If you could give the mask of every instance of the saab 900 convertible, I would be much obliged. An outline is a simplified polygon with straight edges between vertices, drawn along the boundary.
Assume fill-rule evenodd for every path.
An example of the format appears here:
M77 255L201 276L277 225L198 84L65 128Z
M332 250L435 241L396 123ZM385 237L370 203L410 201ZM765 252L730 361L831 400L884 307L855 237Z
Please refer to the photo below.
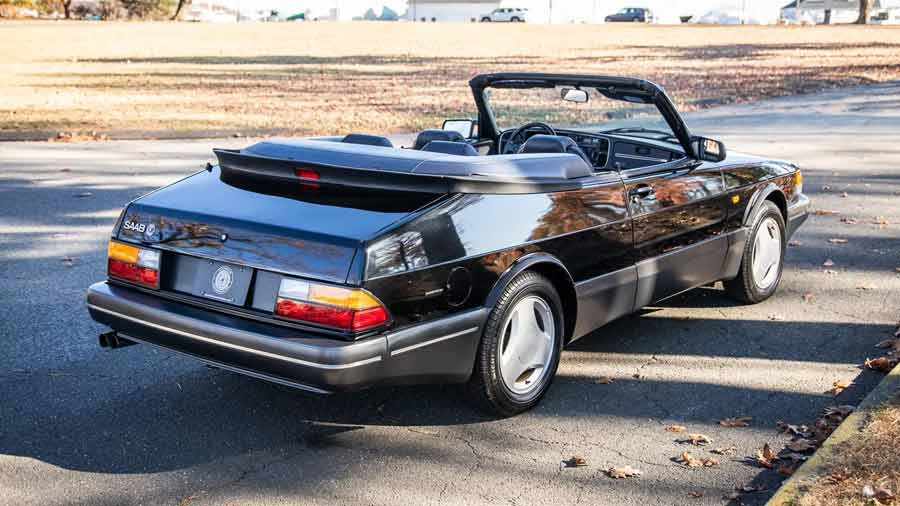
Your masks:
M513 415L534 406L551 385L564 346L614 319L687 290L721 280L730 296L751 304L772 296L781 280L786 242L807 217L809 201L802 193L802 176L795 164L727 152L722 142L693 135L662 88L645 80L615 77L507 73L476 76L471 82L478 120L447 120L444 128L422 131L410 147L396 147L386 137L362 134L259 142L241 150L214 149L219 163L128 203L115 227L108 248L108 280L90 286L86 301L92 318L113 329L100 336L100 345L113 348L144 342L188 355L221 368L319 393L352 390L382 384L441 382L465 383L468 398L500 415Z

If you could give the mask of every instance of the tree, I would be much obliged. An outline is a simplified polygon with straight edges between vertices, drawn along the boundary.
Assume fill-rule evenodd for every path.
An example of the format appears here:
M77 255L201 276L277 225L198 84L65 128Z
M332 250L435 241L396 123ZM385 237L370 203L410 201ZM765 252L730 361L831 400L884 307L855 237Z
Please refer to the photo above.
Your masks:
M869 22L870 12L872 5L872 0L860 0L859 15L856 21L857 24L866 24Z
M178 0L175 12L171 19L173 20L177 20L182 12L183 8L189 6L192 2L192 0Z

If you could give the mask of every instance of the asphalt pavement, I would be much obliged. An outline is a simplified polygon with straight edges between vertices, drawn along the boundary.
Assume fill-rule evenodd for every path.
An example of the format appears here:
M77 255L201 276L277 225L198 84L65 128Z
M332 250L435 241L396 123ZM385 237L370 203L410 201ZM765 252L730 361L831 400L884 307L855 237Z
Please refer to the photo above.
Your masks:
M767 490L741 496L742 504L763 504L780 481L776 472L759 468L747 459L766 443L776 446L787 440L775 430L776 422L809 423L827 405L857 403L880 377L859 367L877 342L890 336L900 313L900 84L887 84L708 110L688 117L695 132L723 139L731 149L791 160L801 164L814 209L838 213L811 216L788 249L786 271L776 297L756 306L741 306L723 296L720 287L702 288L613 323L571 346L564 354L556 382L537 409L512 419L493 420L470 408L455 385L381 389L323 398L204 366L182 357L141 345L113 351L99 348L96 337L105 328L91 321L83 304L86 286L103 278L107 236L122 206L135 196L201 168L214 147L239 147L249 140L0 143L0 505L160 505L339 504L343 505L556 504L628 505L725 504L735 485L752 484ZM685 449L705 458L713 447L736 449L713 468L689 469L673 461ZM706 449L678 442L684 436L663 430L674 423L714 440ZM638 477L613 481L602 470L627 464L644 472ZM717 420L742 416L753 417L748 428L724 428ZM576 455L586 459L587 467L561 469L560 462ZM838 380L853 383L839 396L826 393Z

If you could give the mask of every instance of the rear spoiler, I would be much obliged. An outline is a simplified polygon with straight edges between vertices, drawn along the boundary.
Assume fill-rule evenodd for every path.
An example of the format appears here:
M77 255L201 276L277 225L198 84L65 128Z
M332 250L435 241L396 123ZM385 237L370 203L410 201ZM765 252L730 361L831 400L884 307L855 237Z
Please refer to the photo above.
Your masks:
M349 146L341 143L317 140L296 140L288 144L266 141L241 150L215 149L223 180L241 180L259 183L284 184L309 188L333 188L357 191L388 192L504 194L543 193L582 188L586 183L597 184L602 176L593 176L590 169L578 156L567 154L541 154L482 157L468 157L371 146ZM278 156L267 156L264 151Z

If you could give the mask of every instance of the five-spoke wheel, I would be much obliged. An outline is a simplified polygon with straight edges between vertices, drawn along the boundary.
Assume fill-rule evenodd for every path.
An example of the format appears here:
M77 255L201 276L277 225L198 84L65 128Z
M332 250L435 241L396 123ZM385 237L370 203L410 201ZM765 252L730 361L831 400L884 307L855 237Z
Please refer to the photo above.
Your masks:
M524 411L534 406L548 389L557 369L563 344L564 323L560 298L552 283L538 272L526 271L515 278L505 287L489 315L480 344L473 374L468 385L471 398L487 410L502 416L510 416Z
M785 247L785 233L784 218L779 207L770 201L763 201L760 206L751 225L745 246L738 275L735 279L723 281L728 294L741 301L752 303L760 302L768 298L775 292L782 276Z

